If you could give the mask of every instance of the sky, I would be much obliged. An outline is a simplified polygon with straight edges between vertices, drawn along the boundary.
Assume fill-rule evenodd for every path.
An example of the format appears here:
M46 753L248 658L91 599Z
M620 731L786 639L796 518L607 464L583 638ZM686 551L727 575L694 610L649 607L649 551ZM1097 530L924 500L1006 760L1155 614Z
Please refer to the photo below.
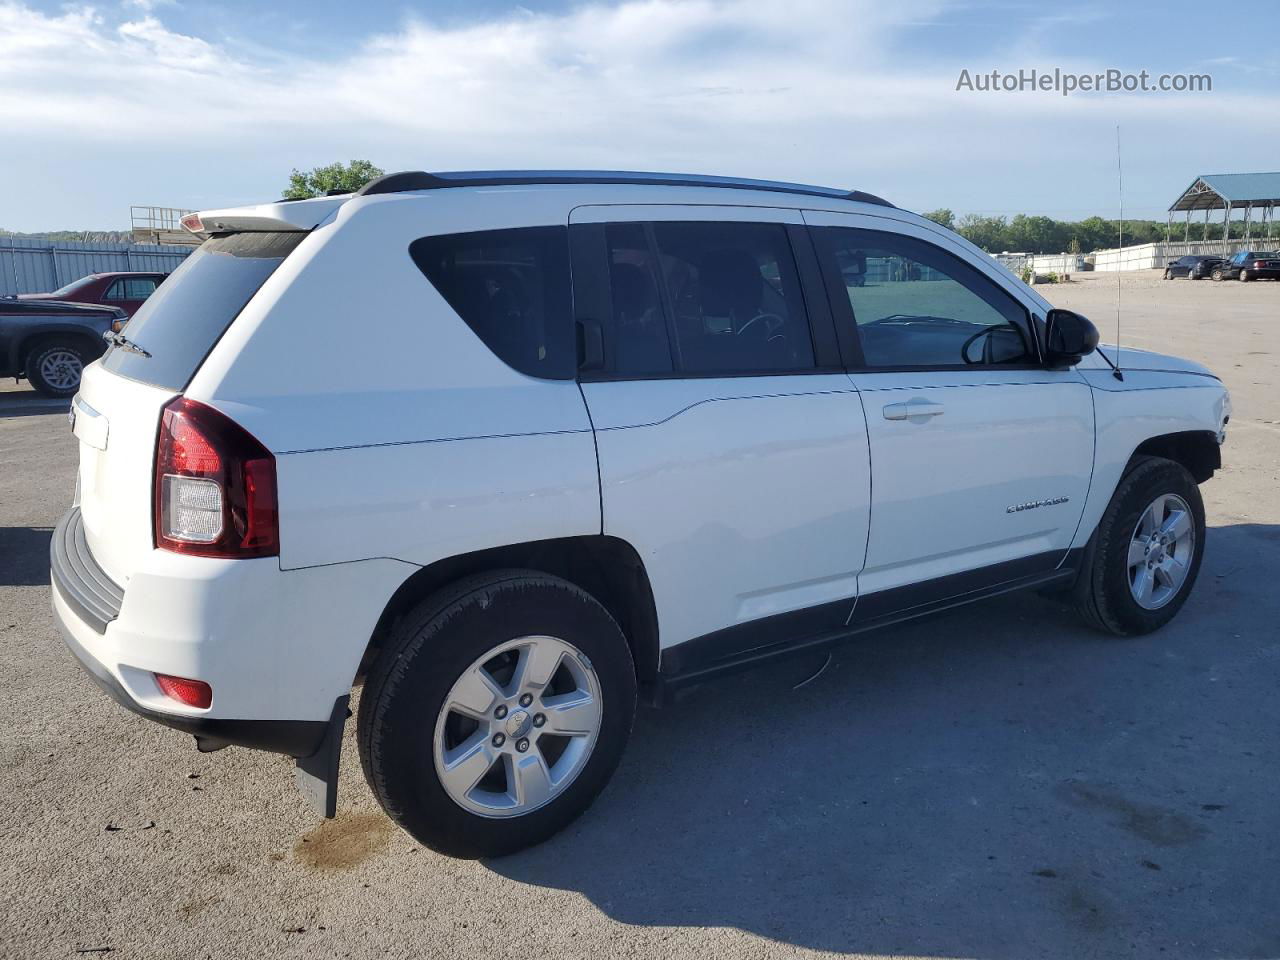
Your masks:
M1280 4L1249 4L1250 30L1215 29L1202 2L1125 3L1076 0L1066 4L935 0L641 0L512 4L501 0L438 0L408 4L382 0L134 0L85 4L0 0L0 227L16 230L128 229L131 203L206 208L278 198L292 169L360 158L390 170L597 168L695 172L799 181L866 190L908 209L1081 218L1118 213L1116 126L1120 126L1126 216L1163 219L1168 206L1199 173L1280 171ZM955 89L961 75L1034 69L1088 74L1108 70L1211 74L1212 93L994 93Z

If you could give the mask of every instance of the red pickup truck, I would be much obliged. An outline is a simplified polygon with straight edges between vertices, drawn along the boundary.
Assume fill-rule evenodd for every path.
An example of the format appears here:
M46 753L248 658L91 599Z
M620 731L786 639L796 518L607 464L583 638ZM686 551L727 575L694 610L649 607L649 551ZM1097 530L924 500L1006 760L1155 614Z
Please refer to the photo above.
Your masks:
M50 293L18 295L21 300L53 300L69 302L99 304L121 309L130 318L168 274L149 272L113 272L87 275Z

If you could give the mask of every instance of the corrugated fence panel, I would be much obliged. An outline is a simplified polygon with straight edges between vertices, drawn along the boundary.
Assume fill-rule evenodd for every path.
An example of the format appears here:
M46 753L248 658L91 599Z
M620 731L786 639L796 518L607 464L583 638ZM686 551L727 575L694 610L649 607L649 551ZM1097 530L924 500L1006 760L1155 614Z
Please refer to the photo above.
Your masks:
M171 272L194 248L168 245L54 242L38 238L0 237L0 295L49 292L91 273L133 271Z

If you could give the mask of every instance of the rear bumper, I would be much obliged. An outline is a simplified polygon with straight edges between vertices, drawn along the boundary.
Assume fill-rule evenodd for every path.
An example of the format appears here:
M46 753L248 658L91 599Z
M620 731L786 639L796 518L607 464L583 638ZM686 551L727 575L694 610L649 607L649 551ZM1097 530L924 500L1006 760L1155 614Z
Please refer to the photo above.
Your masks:
M145 707L132 698L118 678L77 640L74 629L78 626L55 580L54 615L64 640L80 665L105 693L126 709L155 722L190 734L195 737L199 750L210 751L233 745L286 754L295 757L310 757L320 748L330 724L325 721L243 720L169 714Z
M59 523L50 547L53 614L65 641L83 667L112 698L136 714L195 736L203 750L236 744L300 757L311 756L323 742L338 699L346 697L377 620L394 591L416 567L388 560L363 561L283 572L276 558L232 560L186 556L159 550L147 551L124 585L115 584L97 563L79 531L79 510L74 509ZM211 707L201 710L168 698L155 682L155 673L202 680L214 690Z

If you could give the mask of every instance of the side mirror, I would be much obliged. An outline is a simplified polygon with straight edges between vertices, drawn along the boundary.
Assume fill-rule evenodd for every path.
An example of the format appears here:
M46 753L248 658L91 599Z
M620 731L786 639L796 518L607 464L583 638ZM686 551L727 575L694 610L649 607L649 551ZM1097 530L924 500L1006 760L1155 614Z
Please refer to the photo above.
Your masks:
M1046 316L1045 337L1045 361L1050 368L1060 368L1072 366L1096 349L1099 341L1099 331L1086 317L1068 310L1054 308Z

